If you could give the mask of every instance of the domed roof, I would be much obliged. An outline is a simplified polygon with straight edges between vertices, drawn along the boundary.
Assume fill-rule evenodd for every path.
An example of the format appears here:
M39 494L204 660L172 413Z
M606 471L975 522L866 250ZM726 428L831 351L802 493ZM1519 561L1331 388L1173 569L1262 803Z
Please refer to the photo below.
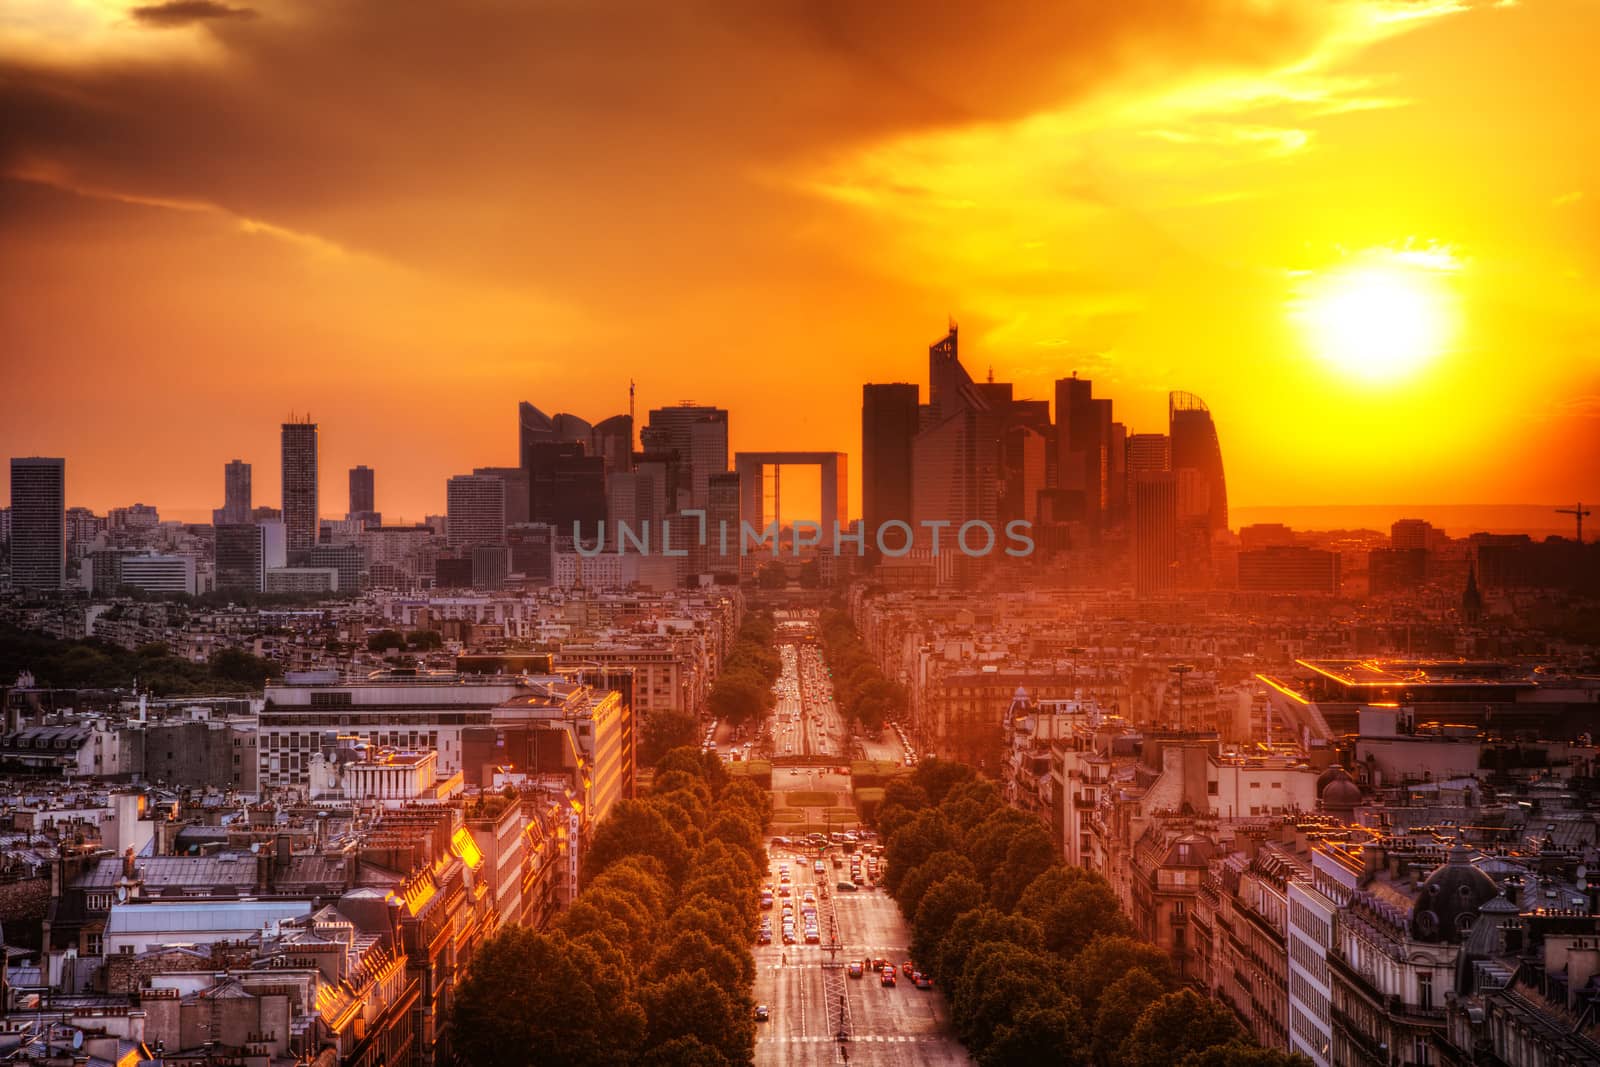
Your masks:
M1499 896L1499 890L1492 878L1469 862L1470 849L1458 842L1450 851L1448 861L1433 872L1423 883L1413 910L1411 926L1413 936L1422 941L1458 943L1476 919L1481 908Z
M1329 781L1321 790L1320 797L1325 810L1352 810L1362 802L1363 797L1360 787L1346 774Z
M1340 765L1336 763L1326 768L1318 777L1316 786L1319 797L1328 784L1336 780L1353 781L1348 772Z

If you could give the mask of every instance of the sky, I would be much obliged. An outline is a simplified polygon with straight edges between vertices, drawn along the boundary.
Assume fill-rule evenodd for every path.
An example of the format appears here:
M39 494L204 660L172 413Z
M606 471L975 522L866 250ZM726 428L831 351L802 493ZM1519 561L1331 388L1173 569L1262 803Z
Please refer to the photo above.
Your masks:
M221 504L223 464L252 461L257 504L278 500L278 424L308 412L320 425L324 515L343 513L346 468L375 467L380 510L413 519L443 510L445 480L474 466L514 464L517 400L595 420L626 411L631 379L640 411L688 399L730 408L733 448L859 451L861 383L926 380L927 346L958 320L965 364L1040 399L1076 370L1136 433L1164 431L1167 390L1200 394L1217 420L1234 505L1545 503L1600 496L1600 127L1593 119L1600 4L1575 0L1142 0L932 5L915 0L502 0L440 4L391 0L6 0L0 27L0 453L68 457L69 503L102 509L143 500L181 518Z

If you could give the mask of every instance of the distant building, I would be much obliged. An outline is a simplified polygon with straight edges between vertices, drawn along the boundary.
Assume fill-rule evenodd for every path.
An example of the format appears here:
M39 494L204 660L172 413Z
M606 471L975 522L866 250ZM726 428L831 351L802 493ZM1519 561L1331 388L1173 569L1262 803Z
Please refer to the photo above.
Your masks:
M523 467L479 467L471 472L473 476L499 478L505 485L505 521L508 526L528 522L530 497L529 472Z
M641 444L647 452L675 452L680 473L678 485L688 489L690 507L705 508L711 475L729 471L729 411L719 408L686 403L678 406L651 410L648 423L641 432Z
M505 484L499 477L462 475L450 478L447 487L448 543L455 548L504 542L506 522Z
M29 457L11 459L11 568L13 589L31 592L52 592L61 590L65 582L66 551L65 498L65 459Z
M1338 595L1341 583L1341 558L1338 553L1304 546L1276 546L1240 552L1238 556L1238 587L1241 592Z
M360 545L352 543L320 544L313 547L307 557L307 566L314 568L331 568L338 572L337 592L353 596L362 588L366 562L364 551Z
M308 420L283 424L281 430L282 486L282 515L285 526L287 549L292 560L296 560L317 543L319 526L318 503L318 426Z
M1208 408L1199 397L1187 392L1171 392L1169 396L1169 427L1171 447L1170 463L1174 471L1194 470L1198 476L1198 492L1207 521L1208 531L1213 534L1228 529L1228 508L1224 467L1216 428Z
M1269 547L1292 546L1297 543L1294 531L1284 524L1278 523L1261 523L1242 526L1239 532L1241 550L1250 550Z
M338 592L339 572L337 568L293 567L268 569L266 573L266 592L277 594L328 594Z
M126 554L119 561L119 585L155 594L178 594L193 595L197 592L195 558L189 554Z
M375 505L375 478L374 471L363 464L349 470L349 506L346 518L367 522L372 525L381 525L381 516L377 511Z
M1178 539L1177 484L1172 472L1154 471L1131 473L1130 486L1135 595L1141 598L1159 595L1174 590L1177 578Z
M213 525L248 523L251 519L252 499L252 466L235 458L224 467L224 506L213 511Z
M266 557L266 533L263 524L220 524L215 528L214 555L215 588L220 592L260 593L265 590L266 572L268 568Z
M889 519L910 522L913 512L914 443L919 427L919 387L914 383L869 384L863 386L862 409L862 503L866 530L871 536Z
M1401 519L1391 524L1391 547L1398 550L1420 549L1426 550L1432 547L1431 542L1436 531L1428 521L1417 519Z
M1166 434L1130 434L1126 438L1126 470L1130 482L1137 474L1169 471L1172 469L1171 440Z

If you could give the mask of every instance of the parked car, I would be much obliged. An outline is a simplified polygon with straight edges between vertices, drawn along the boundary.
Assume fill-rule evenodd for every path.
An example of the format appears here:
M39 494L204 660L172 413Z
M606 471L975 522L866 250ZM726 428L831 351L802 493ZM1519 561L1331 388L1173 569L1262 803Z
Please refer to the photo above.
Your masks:
M755 1010L755 1019L759 1022L765 1022L769 1020L770 1016L770 1011L767 1005L758 1005Z

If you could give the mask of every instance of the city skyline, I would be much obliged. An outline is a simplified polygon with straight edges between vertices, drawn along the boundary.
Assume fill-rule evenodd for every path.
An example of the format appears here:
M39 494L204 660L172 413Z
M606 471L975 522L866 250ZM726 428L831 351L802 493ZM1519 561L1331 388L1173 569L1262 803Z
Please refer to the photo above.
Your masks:
M19 5L0 33L8 122L0 191L11 226L0 311L10 341L0 446L10 455L71 455L75 502L101 509L143 497L197 513L215 506L215 468L237 454L260 467L257 499L274 499L271 429L289 409L317 411L330 472L364 463L385 474L386 510L413 516L437 509L444 480L479 465L516 463L502 411L527 395L551 410L620 411L636 379L641 411L692 396L734 411L731 450L838 449L852 454L851 484L862 485L854 428L860 382L911 380L946 314L963 322L975 374L994 373L1036 399L1073 370L1104 384L1133 427L1158 427L1169 390L1199 394L1230 432L1229 505L1533 502L1591 495L1600 434L1600 374L1583 347L1596 328L1591 150L1580 53L1600 14L1579 4L1372 3L1116 12L1084 35L1055 20L1073 15L1003 9L971 22L893 7L823 16L700 8L677 23L644 6L624 40L587 12L544 26L539 11L475 12L438 27L425 17L289 6L236 18L227 5ZM392 90L439 48L511 57L437 89L439 105L394 139L384 118ZM229 433L193 440L191 417L226 405Z

